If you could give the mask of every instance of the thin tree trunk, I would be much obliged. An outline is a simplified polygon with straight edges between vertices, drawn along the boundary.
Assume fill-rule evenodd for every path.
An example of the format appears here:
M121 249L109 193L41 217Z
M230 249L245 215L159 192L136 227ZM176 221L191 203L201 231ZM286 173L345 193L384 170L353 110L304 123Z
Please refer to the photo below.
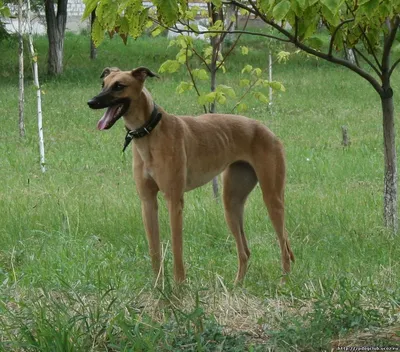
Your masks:
M54 2L51 0L45 0L45 11L47 28L47 32L49 44L48 55L48 73L51 75L60 75L63 71L63 57L64 39L67 16L67 6L68 0L57 0L57 14L55 13Z
M23 1L19 0L18 7L18 33L19 43L18 47L19 59L19 124L19 133L20 137L25 137L24 111L24 63L23 40L23 32L22 28L23 20Z
M211 66L211 83L210 88L211 92L214 92L216 87L216 61L215 63L213 59L212 61ZM215 176L212 181L213 190L214 198L217 199L219 198L219 191L218 178L219 177ZM209 112L211 113L215 113L215 102L211 102Z
M27 16L29 32L29 47L32 59L33 68L34 84L36 88L37 96L37 103L38 125L39 145L40 159L40 163L41 171L44 172L46 171L45 165L44 142L42 120L41 92L39 82L38 74L38 70L37 55L34 49L33 43L32 28L30 17L30 0L27 0Z
M215 36L210 38L212 49L212 53L210 67L210 73L211 77L210 86L210 91L214 92L216 88L216 82L217 64L218 56L220 49L220 36ZM213 3L209 3L208 6L209 16L212 20L212 26L217 20L222 19L219 12L217 11L215 6ZM218 177L214 177L212 181L213 192L215 199L219 199L219 192ZM216 105L214 100L210 105L209 110L210 113L215 113L216 111L215 107Z
M97 58L97 49L92 38L92 35L90 35L90 59L94 60L95 59ZM96 18L96 14L94 9L91 14L91 24L90 33L92 33L93 28L93 24Z
M272 80L272 68L273 64L272 61L272 57L271 50L269 50L268 59L269 79L270 83ZM269 88L269 100L268 105L271 106L272 106L273 91L271 85Z
M384 218L385 226L393 230L396 234L398 229L397 204L397 161L395 141L394 111L393 96L388 97L382 97L383 123L384 145L384 160L385 164L384 187Z

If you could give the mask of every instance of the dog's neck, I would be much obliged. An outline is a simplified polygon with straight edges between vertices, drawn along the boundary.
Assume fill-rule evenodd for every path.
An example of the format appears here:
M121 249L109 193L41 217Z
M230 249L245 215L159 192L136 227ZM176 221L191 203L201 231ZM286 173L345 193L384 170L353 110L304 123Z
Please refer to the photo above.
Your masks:
M150 118L152 112L154 108L154 103L152 98L150 94L144 87L140 95L140 99L134 102L131 102L131 105L127 113L125 114L124 119L125 125L127 129L132 131L137 129L143 126Z

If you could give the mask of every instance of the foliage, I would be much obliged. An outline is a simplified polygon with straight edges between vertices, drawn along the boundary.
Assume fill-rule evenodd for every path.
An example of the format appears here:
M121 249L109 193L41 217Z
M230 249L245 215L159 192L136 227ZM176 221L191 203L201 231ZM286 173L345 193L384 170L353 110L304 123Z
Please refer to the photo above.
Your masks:
M10 14L10 9L6 6L2 0L0 0L0 17L10 17L11 13Z
M233 100L235 103L230 112L236 111L241 112L248 110L248 105L243 100L250 94L260 102L266 104L269 102L265 91L269 86L278 91L285 91L283 84L279 82L270 82L263 78L263 70L257 67L247 64L241 69L240 81L235 85L246 89L239 97L233 86L228 86L224 84L220 84L215 87L215 90L210 92L207 88L202 91L199 81L209 81L212 69L210 66L213 49L211 45L206 44L201 47L196 47L195 42L193 38L181 34L175 39L169 41L169 47L177 47L179 50L174 60L168 60L161 64L159 71L161 73L174 73L178 71L183 67L187 69L190 81L181 81L175 90L179 94L195 89L198 96L198 104L204 106L204 111L207 111L206 106L216 102L225 106L228 99ZM216 63L216 68L225 71L224 65L226 58L220 53ZM241 49L242 55L248 55L249 51L248 47L242 46Z
M1 22L1 17L6 17L4 18L10 17L10 11L8 7L4 4L2 0L0 0L0 41L5 39L9 37L9 35L5 28L5 27L2 21Z

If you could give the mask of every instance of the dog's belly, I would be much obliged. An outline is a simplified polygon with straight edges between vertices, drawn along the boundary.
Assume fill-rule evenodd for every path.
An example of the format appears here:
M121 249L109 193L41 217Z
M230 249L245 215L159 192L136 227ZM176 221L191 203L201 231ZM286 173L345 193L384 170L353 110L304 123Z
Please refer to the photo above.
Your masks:
M209 182L216 176L220 174L225 168L224 166L222 169L205 172L192 172L188 171L186 179L186 183L185 192L187 192L194 189L199 187Z

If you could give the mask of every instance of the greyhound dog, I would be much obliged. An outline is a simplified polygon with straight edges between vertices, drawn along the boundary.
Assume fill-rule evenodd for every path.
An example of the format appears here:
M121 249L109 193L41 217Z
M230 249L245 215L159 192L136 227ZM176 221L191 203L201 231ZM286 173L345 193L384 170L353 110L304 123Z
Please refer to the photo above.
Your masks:
M286 275L290 270L290 260L294 261L284 223L285 158L282 144L270 130L259 122L242 116L223 114L206 114L196 117L171 115L156 105L144 84L146 78L158 76L144 66L128 71L122 71L117 68L105 68L100 78L103 78L103 90L88 102L89 107L93 109L108 108L96 127L100 130L110 129L121 116L128 131L125 146L133 139L133 167L135 184L141 201L143 222L146 231L153 270L158 275L161 263L157 192L162 191L167 204L172 236L173 266L175 282L185 281L185 271L183 261L182 217L184 202L184 193L207 183L222 172L223 186L223 201L226 221L235 239L238 256L238 270L235 282L241 282L246 274L250 253L244 231L243 212L246 199L255 186L259 182L265 204L279 241L283 271Z

